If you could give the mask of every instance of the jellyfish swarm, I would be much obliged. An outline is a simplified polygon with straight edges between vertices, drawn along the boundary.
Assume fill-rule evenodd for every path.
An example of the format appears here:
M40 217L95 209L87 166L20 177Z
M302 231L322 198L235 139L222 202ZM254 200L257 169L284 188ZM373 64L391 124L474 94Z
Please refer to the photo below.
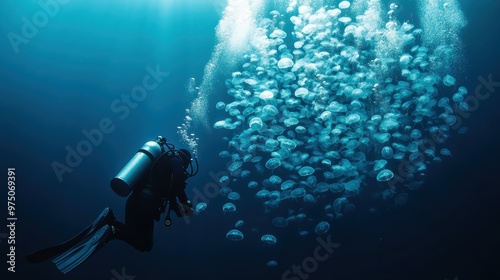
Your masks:
M251 50L242 57L241 67L226 80L227 92L231 100L216 105L216 109L224 110L228 116L215 122L214 129L225 129L230 133L228 151L221 151L220 156L231 160L228 170L237 186L248 186L245 192L234 189L241 195L240 200L248 200L242 195L249 193L263 204L266 213L301 213L302 209L315 208L314 215L308 215L307 228L297 230L300 236L324 234L329 231L331 220L338 219L355 210L354 203L362 191L373 192L370 196L396 206L403 206L409 198L408 192L420 187L430 164L441 161L441 156L451 156L451 152L445 147L445 141L456 128L455 107L467 112L467 89L459 86L453 73L443 73L438 62L445 54L454 53L454 46L427 41L422 35L425 31L408 22L399 22L396 17L397 5L391 5L388 13L384 12L380 1L374 0L360 6L344 1L332 6L314 6L314 2L290 5L286 11L273 11L270 18L261 19L252 41ZM277 217L269 214L275 227L289 227L295 218ZM409 163L403 174L398 168L402 162ZM397 178L397 188L391 187Z

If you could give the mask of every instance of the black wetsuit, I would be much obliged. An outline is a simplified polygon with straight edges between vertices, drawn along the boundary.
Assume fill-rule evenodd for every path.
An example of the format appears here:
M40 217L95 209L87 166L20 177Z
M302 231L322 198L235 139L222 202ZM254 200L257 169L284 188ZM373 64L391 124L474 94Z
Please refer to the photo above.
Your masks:
M151 251L153 244L153 232L155 220L159 221L160 210L165 200L169 200L171 209L178 215L181 213L177 202L177 197L181 203L188 204L188 199L185 191L187 175L181 158L174 156L170 156L163 154L151 169L151 173L147 175L140 187L136 188L129 197L126 204L125 220L125 224L115 220L112 225L116 228L112 239L119 239L125 241L141 251Z

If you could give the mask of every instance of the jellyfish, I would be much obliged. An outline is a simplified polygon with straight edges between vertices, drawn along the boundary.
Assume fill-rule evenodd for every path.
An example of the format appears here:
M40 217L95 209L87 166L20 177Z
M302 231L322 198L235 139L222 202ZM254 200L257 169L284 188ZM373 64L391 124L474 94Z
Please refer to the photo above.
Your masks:
M269 245L273 245L276 244L277 240L275 236L270 234L266 234L261 237L261 241L265 244Z
M233 229L226 233L226 238L233 241L240 241L244 239L244 236L242 232L236 229Z
M236 206L232 203L227 202L229 203L225 203L222 208L224 214L227 214L236 212Z

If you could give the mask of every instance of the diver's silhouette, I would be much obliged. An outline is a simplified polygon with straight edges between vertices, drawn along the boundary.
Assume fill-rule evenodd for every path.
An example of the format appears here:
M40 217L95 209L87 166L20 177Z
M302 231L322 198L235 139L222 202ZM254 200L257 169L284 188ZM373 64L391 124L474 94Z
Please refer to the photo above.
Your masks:
M73 238L63 243L41 250L26 257L29 262L35 263L52 259L60 271L66 273L72 270L91 256L107 242L114 239L122 240L128 243L140 251L151 251L153 244L153 236L154 222L159 220L162 213L168 208L165 223L166 227L171 225L170 210L174 211L178 217L189 216L193 213L192 205L185 192L186 180L198 172L193 169L191 154L187 149L176 150L172 144L166 142L165 138L159 136L157 141L148 141L110 183L113 190L121 196L129 196L126 204L125 223L118 222L110 208L105 208L94 222ZM197 170L197 162L194 158ZM187 172L190 166L190 173Z

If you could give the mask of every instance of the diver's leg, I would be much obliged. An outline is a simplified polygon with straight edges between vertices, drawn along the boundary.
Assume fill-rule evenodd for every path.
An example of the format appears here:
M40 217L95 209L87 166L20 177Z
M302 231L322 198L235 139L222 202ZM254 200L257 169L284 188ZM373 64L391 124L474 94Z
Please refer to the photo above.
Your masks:
M157 214L161 201L159 197L153 191L149 185L139 190L135 190L129 197L126 204L126 213L125 224L115 221L113 224L115 231L113 238L119 239L124 241L141 251L150 251L153 244L153 239L154 219Z

